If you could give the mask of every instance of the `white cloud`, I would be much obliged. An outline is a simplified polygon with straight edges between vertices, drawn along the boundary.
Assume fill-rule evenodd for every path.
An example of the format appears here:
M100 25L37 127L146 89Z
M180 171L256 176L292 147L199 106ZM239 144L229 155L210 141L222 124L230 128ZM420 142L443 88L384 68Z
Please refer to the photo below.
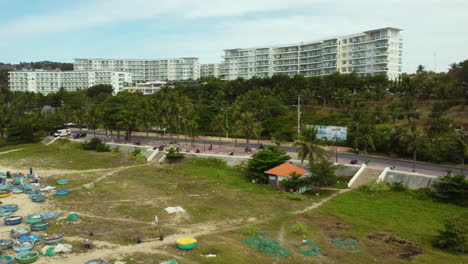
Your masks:
M30 14L12 21L3 21L0 31L0 35L10 42L17 37L36 37L44 33L71 32L89 28L96 28L117 23L124 23L140 20L144 23L165 16L172 16L171 20L196 27L197 21L211 21L209 27L197 29L197 32L181 33L176 31L155 37L149 34L133 44L125 43L120 51L125 53L114 55L120 57L139 57L198 56L204 61L219 62L223 49L231 48L283 44L305 41L311 41L336 35L349 34L379 27L390 26L402 28L404 39L404 58L410 71L414 71L417 65L421 63L432 69L434 64L434 52L437 53L438 69L443 71L449 63L468 59L468 50L464 47L468 40L468 33L466 35L468 0L448 0L444 1L432 0L389 0L385 1L365 0L344 1L324 0L159 0L90 0L86 1L82 0L66 9L47 14Z

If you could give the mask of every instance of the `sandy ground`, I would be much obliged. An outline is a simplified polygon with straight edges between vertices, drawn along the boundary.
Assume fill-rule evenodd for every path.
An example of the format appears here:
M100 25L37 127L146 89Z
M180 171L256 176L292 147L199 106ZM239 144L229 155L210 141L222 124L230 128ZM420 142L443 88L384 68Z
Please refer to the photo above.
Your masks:
M92 250L82 254L70 253L61 256L51 257L42 256L34 263L43 264L82 264L91 259L100 258L107 260L113 258L118 259L123 257L128 254L141 252L164 253L166 248L175 246L175 242L178 238L187 237L196 237L236 230L244 226L268 221L268 219L258 220L252 217L247 219L233 219L229 221L208 222L190 225L178 230L182 233L168 236L162 241L156 238L152 240L143 241L143 243L125 246L99 241L94 241L96 247ZM0 199L5 204L14 203L19 205L19 210L14 214L24 216L42 211L53 212L57 211L52 203L47 200L45 203L35 203L30 200L26 194L14 194L9 197ZM108 172L94 182L99 181L112 174L126 168L140 165L129 166L107 169L101 169L81 171L71 170L49 170L37 168L34 172L45 178L50 176L59 174L82 173L100 171ZM302 210L291 212L293 214L299 214L309 210L317 208L334 197L346 191L341 190L334 194ZM27 169L16 168L12 165L8 164L8 166L0 165L0 171L22 172L26 173ZM9 232L13 227L0 224L0 237L9 238ZM65 236L64 244L81 240L81 238ZM105 218L106 220L117 221L129 221L128 219L114 218ZM150 228L154 226L149 223L140 222L137 224L147 224ZM3 253L14 255L14 251L10 250ZM67 216L69 212L62 212L61 217ZM43 245L41 244L34 249L39 251ZM85 216L87 212L76 212ZM174 220L179 217L185 217L181 215L176 215ZM178 255L177 258L183 260L183 257Z

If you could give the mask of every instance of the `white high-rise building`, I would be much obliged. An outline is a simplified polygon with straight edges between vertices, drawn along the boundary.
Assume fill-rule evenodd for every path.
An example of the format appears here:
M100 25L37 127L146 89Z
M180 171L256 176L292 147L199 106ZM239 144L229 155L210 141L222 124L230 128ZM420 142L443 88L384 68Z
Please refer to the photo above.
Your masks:
M201 64L200 67L200 78L213 77L219 77L220 73L221 64L220 63L216 63L214 64Z
M391 79L397 78L402 72L402 53L403 43L400 35L401 29L388 27L346 36L329 38L312 42L303 42L295 44L242 49L226 49L224 57L224 64L220 75L223 80L233 80L239 77L248 79L255 76L260 77L270 77L276 74L282 74L290 76L303 75L307 77L327 75L335 72L348 73L355 72L361 75L370 74L385 74Z
M188 58L164 59L110 59L92 58L88 59L78 58L74 60L74 71L89 71L104 70L128 72L133 73L133 81L136 82L172 81L192 80L196 80L200 78L200 66L198 58L192 57Z
M94 85L101 84L107 84L112 85L115 94L118 92L123 90L125 85L132 83L132 74L127 72L103 71L54 71L36 70L34 71L15 71L9 72L9 85L11 91L33 92L46 94L59 91L62 88L67 91L74 91L88 88Z

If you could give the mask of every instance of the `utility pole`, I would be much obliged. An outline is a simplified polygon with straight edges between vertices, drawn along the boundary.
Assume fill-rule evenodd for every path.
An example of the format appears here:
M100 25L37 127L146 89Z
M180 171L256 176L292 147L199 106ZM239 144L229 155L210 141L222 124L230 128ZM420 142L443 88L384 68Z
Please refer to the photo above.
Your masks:
M297 114L297 119L298 117L297 124L298 128L297 129L298 137L299 139L300 133L301 123L301 119L300 102L300 96L298 96L297 111L298 111Z

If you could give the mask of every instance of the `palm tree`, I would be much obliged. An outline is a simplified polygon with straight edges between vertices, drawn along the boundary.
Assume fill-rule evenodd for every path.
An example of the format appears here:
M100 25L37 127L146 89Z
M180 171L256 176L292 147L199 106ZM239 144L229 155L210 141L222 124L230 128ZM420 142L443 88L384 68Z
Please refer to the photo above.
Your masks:
M459 144L461 148L462 152L461 161L462 161L461 172L462 176L464 173L465 162L464 164L465 159L468 155L468 134L462 125L462 127L461 128L455 131L455 138Z
M247 143L247 148L250 148L250 140L253 135L257 132L259 126L252 113L248 112L243 112L245 113L239 113L238 118L235 123L237 130L245 136Z
M319 146L320 142L317 136L317 130L313 127L309 127L302 129L298 139L293 145L298 148L298 156L301 160L301 165L304 160L308 159L310 165L312 165L315 161L320 160L324 160L327 158L327 154L325 150Z
M418 74L424 72L425 70L425 66L424 66L420 64L420 65L417 66L416 74L417 72Z
M356 147L361 146L363 147L365 153L368 153L368 150L375 150L374 139L374 130L370 127L366 125L361 125L358 130L354 140L354 145L355 143Z
M141 107L139 113L138 112L139 118L139 124L144 128L146 132L146 136L150 135L149 134L149 130L150 130L154 120L153 115L154 117L154 111L152 108L151 102L146 98L144 98L141 102Z
M407 146L407 150L413 154L413 170L411 171L415 172L416 171L415 167L416 167L417 152L422 145L423 143L424 135L422 131L417 129L413 126L412 128L403 133L401 140Z
M85 115L85 120L87 124L90 129L93 129L93 133L95 137L96 135L96 128L98 127L100 120L100 116L96 106L94 105L89 105L91 106L87 107Z

